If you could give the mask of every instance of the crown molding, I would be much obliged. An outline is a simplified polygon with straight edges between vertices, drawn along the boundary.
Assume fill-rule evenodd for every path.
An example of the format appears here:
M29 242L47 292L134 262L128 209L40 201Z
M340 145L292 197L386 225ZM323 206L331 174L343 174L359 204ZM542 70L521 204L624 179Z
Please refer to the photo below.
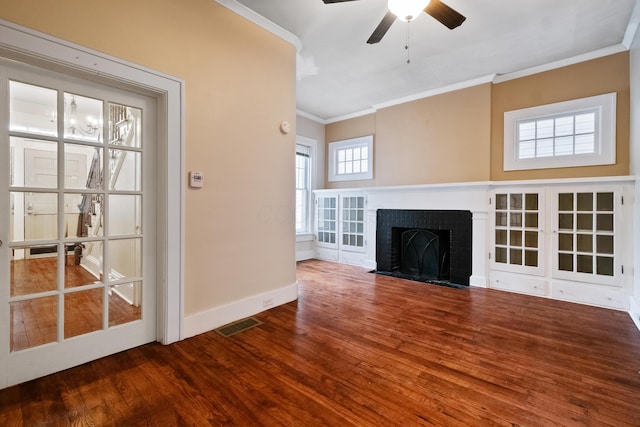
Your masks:
M326 124L325 120L317 116L301 110L297 109L296 111L296 115L306 118L320 124Z
M269 20L235 0L213 0L217 3L232 11L257 25L270 32L293 45L298 53L301 50L302 46L300 39L293 34Z
M493 82L496 75L494 73L489 75L470 80L449 85L410 95L405 97L399 98L381 103L375 104L373 106L376 110L409 102L442 94L479 85Z
M629 50L630 50L634 39L638 31L640 24L640 1L636 1L630 17L628 25L623 38L622 44Z
M571 65L623 52L629 50L622 44L619 44L607 47L575 56L552 62L538 66L496 76L493 83L499 83L536 74Z

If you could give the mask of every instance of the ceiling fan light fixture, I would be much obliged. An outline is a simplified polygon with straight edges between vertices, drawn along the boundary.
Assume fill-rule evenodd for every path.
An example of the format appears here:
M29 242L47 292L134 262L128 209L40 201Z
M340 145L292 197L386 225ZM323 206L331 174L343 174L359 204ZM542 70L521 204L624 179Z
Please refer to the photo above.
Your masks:
M388 0L388 9L399 19L406 22L410 22L417 18L426 7L431 0Z

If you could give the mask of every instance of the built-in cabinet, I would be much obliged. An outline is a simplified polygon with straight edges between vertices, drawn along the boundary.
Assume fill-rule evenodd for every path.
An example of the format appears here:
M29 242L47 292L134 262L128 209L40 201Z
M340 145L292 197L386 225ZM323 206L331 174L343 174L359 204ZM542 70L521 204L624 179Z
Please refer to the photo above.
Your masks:
M472 272L469 282L471 286L486 287L593 305L629 310L633 284L633 248L632 235L635 180L631 176L577 179L454 184L323 190L315 190L315 256L320 259L350 264L373 270L377 268L377 212L381 209L434 210L463 210L472 212Z
M315 233L316 243L316 255L318 259L341 262L349 264L360 265L364 262L364 255L366 251L366 213L366 198L364 194L353 192L340 193L328 193L316 194L315 201L315 219L316 229Z
M624 235L630 235L631 205L624 205L625 185L595 185L586 183L569 186L553 186L538 188L506 188L492 191L490 196L491 214L490 264L489 287L614 308L625 309L629 303L630 274L625 275L624 266L632 262L630 241Z
M493 256L494 269L537 275L543 274L541 263L541 250L544 246L544 217L539 209L544 202L544 195L538 191L526 190L528 191L494 192L489 202L494 205Z

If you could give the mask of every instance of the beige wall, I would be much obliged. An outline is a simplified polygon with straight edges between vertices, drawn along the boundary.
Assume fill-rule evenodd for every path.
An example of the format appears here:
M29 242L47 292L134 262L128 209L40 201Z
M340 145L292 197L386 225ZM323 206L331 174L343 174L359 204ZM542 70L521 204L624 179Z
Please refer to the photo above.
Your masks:
M252 24L211 0L114 0L107 2L91 0L0 0L0 18L181 78L185 81L186 143L186 170L199 170L204 173L205 187L200 190L186 190L185 281L185 315L189 315L295 283L295 236L293 223L294 201L294 133L283 136L277 128L284 119L295 123L295 48L272 34Z
M493 85L492 105L491 174L491 180L507 180L556 178L567 178L629 175L629 58L628 51L609 56ZM504 172L503 168L504 112L524 108L603 94L617 91L617 162L615 165Z
M373 114L326 125L326 143L370 134L374 134L374 180L328 183L326 188L338 188L476 181L590 177L599 176L621 176L629 174L629 53L625 52L497 84L485 84L382 109ZM616 165L505 172L503 168L503 114L507 111L601 94L617 92L617 161Z
M374 133L374 180L328 183L328 188L406 185L451 182L484 181L489 180L491 84L484 84L382 109L373 114L327 125L326 135L327 143Z

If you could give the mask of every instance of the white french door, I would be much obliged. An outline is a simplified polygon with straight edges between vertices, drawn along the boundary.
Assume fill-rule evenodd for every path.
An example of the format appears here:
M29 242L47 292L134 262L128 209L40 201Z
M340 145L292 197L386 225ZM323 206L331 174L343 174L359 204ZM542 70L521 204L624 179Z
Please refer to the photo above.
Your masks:
M0 60L0 388L52 373L156 339L156 270L155 99L7 60Z

